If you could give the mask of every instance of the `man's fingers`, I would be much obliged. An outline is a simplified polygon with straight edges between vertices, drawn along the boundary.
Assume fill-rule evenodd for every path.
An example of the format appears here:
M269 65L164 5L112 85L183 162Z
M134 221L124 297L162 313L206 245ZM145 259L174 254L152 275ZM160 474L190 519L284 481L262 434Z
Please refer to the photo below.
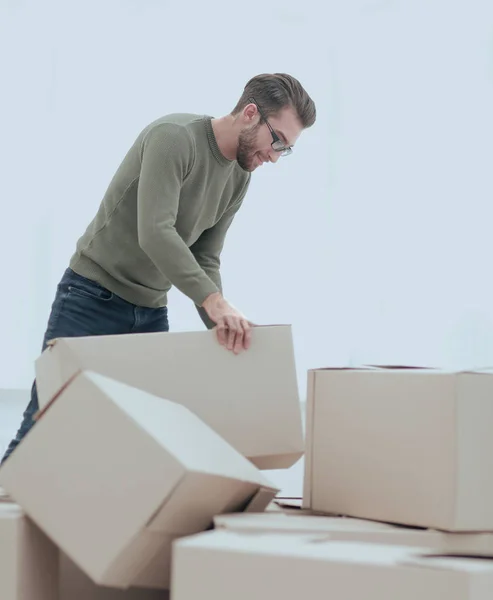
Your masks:
M232 351L234 347L237 331L234 317L228 316L226 319L226 325L228 329L227 334L227 346L228 350Z
M217 331L217 337L220 344L226 347L230 351L232 351L236 354L238 354L243 350L250 348L252 333L252 329L253 325L245 318L241 316L231 315L226 315L218 320L216 327Z
M228 339L227 346L228 350L232 351L236 354L239 354L244 348L244 328L242 323L243 319L239 317L234 316L230 316L226 318L226 325L228 329L227 337Z
M229 329L228 336L228 342L227 347L229 351L233 351L235 345L236 337L236 331L233 329Z
M224 346L227 344L227 329L226 327L223 319L220 319L216 327L217 331L217 338L220 344Z
M239 321L238 325L239 325L236 336L236 339L234 349L235 354L239 354L244 348L244 329L242 323L242 321Z
M243 322L241 322L244 334L243 339L243 345L244 349L248 349L250 347L252 334L251 325L248 321L244 320L241 321Z

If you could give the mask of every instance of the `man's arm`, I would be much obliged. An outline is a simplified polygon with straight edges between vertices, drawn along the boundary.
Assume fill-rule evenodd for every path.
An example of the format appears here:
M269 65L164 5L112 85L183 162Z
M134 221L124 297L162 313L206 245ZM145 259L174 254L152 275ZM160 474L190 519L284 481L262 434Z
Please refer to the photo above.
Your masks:
M138 214L138 237L140 246L158 268L174 286L200 306L209 295L220 291L219 286L214 282L176 231L175 225L178 211L180 190L184 179L193 162L193 148L187 132L177 125L166 124L152 129L143 142L141 155L142 161L138 190L137 210Z
M240 200L230 207L226 211L218 222L211 228L205 230L196 242L192 245L190 249L198 263L220 291L222 294L222 283L220 271L220 257L224 244L227 232L237 212L241 205L244 195L243 193ZM209 317L205 309L196 303L197 310L202 320L208 329L212 329L216 325Z

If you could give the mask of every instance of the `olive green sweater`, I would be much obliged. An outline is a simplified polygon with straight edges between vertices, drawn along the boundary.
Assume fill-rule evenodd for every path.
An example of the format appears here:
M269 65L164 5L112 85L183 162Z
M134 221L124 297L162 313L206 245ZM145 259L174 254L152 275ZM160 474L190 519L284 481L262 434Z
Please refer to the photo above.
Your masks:
M154 121L141 132L121 163L106 192L96 215L78 242L69 266L78 274L94 280L129 302L140 306L159 307L167 305L167 293L173 285L199 306L209 294L222 290L220 271L220 256L227 231L244 198L250 182L250 174L242 170L237 162L226 159L220 151L214 135L210 117L188 114L172 114Z

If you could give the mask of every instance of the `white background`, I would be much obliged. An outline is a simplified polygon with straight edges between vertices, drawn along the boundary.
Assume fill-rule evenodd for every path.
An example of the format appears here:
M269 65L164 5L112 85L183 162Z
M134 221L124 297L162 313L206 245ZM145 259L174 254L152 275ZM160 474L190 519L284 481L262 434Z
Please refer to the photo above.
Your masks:
M223 278L227 297L257 323L292 323L301 393L308 367L365 362L406 363L435 366L493 364L492 204L493 196L493 3L489 0L389 0L299 1L233 3L220 0L192 4L149 0L62 1L2 0L0 4L0 153L2 214L0 239L2 332L0 388L29 388L55 289L83 230L93 216L116 168L141 129L154 119L169 112L186 111L222 116L233 108L247 80L256 73L283 71L297 76L317 103L318 123L302 135L293 155L256 172L246 201L230 231L223 256ZM203 329L192 303L174 290L170 302L170 326L175 330Z

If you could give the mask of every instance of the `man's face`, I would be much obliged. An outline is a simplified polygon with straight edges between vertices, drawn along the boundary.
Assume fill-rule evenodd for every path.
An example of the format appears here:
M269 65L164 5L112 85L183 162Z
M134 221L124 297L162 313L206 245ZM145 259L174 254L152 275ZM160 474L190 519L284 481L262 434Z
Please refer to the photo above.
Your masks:
M243 170L252 172L265 162L277 162L281 154L272 148L273 138L267 123L260 124L258 111L255 105L251 104L245 108L242 116L244 125L239 134L237 152L237 162ZM281 110L277 115L268 117L269 123L282 142L287 146L293 146L302 132L302 127L295 113L291 108Z

